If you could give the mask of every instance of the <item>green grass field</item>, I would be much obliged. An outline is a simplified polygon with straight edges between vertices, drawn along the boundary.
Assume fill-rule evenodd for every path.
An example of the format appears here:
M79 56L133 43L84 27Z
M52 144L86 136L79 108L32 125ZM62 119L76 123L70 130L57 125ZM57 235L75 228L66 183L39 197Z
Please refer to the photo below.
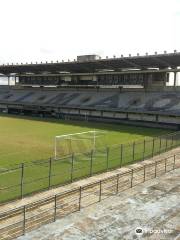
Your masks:
M4 167L6 166L23 162L27 162L42 159L46 159L54 155L54 137L57 135L81 132L86 131L97 129L98 130L103 130L107 132L106 142L110 146L116 144L127 143L143 139L146 137L150 137L157 136L169 133L170 130L157 129L138 127L122 125L117 125L97 123L66 121L46 120L46 121L36 118L21 118L13 116L8 117L6 116L0 116L0 167Z
M168 134L171 130L156 129L124 125L120 125L97 123L56 120L49 119L45 120L37 118L31 118L2 115L0 115L0 202L19 197L23 193L25 195L51 186L60 184L96 173L104 171L107 169L118 167L120 163L120 144L124 144L122 156L123 160L123 165L142 158L143 146L143 139L146 138L151 140L146 142L146 150L145 157L150 155L152 151L152 137ZM106 148L100 150L93 154L93 159L90 153L75 155L72 166L72 157L57 161L52 161L51 166L49 158L54 155L54 137L58 135L88 131L93 129L106 131L106 143L109 147L108 154ZM19 167L22 162L25 163L23 175L23 190L21 183L22 168ZM159 151L159 138L154 144L154 152ZM138 141L134 149L134 158L133 160L132 143ZM36 164L31 162L37 160ZM14 170L5 171L10 168Z

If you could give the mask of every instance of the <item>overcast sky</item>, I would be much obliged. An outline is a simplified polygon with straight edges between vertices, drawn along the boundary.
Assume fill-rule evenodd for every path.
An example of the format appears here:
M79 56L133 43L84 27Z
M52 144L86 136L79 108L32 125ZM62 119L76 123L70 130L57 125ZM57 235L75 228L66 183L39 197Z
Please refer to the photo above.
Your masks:
M146 52L153 53L154 51L161 52L165 50L171 52L175 49L180 50L180 0L0 0L0 63L15 62L27 62L74 59L77 55L88 54L98 54L102 56L108 55L110 57L114 55L119 56L122 54L127 55L130 53L135 54L138 52L143 55Z

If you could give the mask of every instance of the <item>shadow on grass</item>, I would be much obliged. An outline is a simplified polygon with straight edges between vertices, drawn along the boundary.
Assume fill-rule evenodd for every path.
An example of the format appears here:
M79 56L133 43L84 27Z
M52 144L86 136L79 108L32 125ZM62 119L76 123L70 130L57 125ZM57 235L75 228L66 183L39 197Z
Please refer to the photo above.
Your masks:
M67 120L51 118L43 118L32 116L34 117L29 116L9 114L0 113L0 117L5 117L9 118L22 119L26 121L42 122L47 122L57 124L63 124L71 126L77 126L83 128L89 128L102 130L109 131L113 131L125 133L134 134L147 137L149 136L150 137L162 135L174 132L173 130L168 129L168 130L161 128L142 127L140 126L132 126L127 123L128 124L110 123L104 123L92 121L83 121L71 120Z

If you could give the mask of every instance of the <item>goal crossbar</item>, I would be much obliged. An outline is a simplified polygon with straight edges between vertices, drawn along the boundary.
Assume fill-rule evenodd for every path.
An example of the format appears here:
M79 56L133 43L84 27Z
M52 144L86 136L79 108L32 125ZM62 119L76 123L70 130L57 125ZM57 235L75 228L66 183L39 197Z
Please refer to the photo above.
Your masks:
M76 147L75 147L75 143L72 142L76 141L78 145L78 141L88 141L90 142L85 142L79 143L79 146L85 144L87 148L88 143L90 144L91 150L95 150L96 146L96 139L101 137L101 136L105 134L105 131L92 130L90 131L81 132L75 133L67 134L56 136L55 137L55 159L57 159L57 157L62 157L60 156L62 155L58 156L58 150L60 146L60 150L63 150L63 146L63 141L66 141L66 144L65 144L68 149L69 146L69 154L74 153L81 153L79 152L74 152L74 148L72 147L78 148L76 144ZM64 150L64 151L68 151L66 150ZM58 145L59 143L59 147Z
M95 130L93 131L80 132L78 133L68 134L56 136L55 138L61 138L75 135L80 135L90 133L97 133L95 132L105 134L105 132L101 131L97 131Z

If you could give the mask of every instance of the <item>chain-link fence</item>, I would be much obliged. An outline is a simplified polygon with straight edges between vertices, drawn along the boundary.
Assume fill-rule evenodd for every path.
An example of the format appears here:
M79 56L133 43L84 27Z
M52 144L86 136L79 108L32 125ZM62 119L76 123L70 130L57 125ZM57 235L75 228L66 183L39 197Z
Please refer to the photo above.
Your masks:
M27 163L23 163L7 169L0 169L0 203L22 197L23 197L29 194L42 190L51 188L53 186L61 185L72 182L81 178L83 178L112 169L121 167L128 164L146 159L169 150L180 145L180 131L175 133L158 137L145 139L142 141L138 141L126 144L115 145L94 150L81 154L75 154L56 160L51 158L47 160L37 161Z

